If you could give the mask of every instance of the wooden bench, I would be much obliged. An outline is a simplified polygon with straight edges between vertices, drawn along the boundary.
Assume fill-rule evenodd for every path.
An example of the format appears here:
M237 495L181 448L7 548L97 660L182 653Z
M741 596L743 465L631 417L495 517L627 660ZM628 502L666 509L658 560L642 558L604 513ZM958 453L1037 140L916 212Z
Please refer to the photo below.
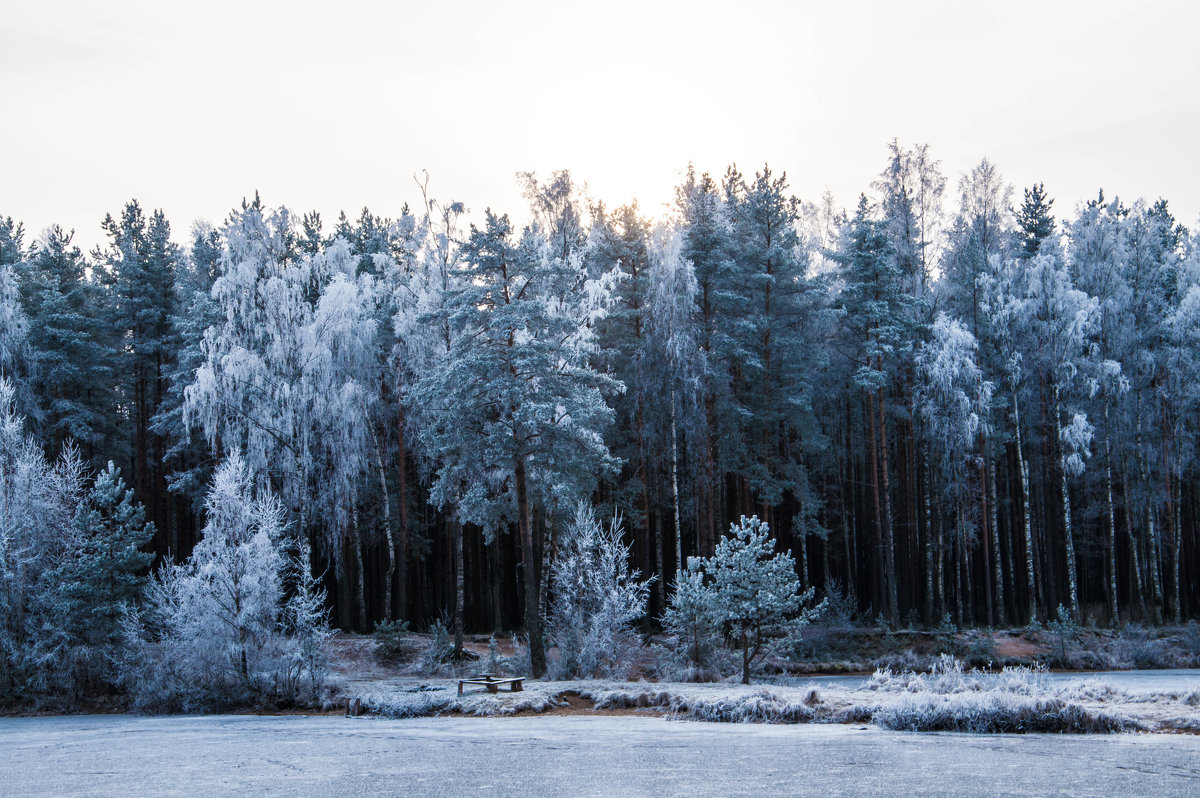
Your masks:
M500 677L494 674L484 673L477 677L459 680L458 694L463 695L464 687L467 684L485 686L490 693L498 693L500 685L508 685L511 692L519 692L523 690L523 677Z

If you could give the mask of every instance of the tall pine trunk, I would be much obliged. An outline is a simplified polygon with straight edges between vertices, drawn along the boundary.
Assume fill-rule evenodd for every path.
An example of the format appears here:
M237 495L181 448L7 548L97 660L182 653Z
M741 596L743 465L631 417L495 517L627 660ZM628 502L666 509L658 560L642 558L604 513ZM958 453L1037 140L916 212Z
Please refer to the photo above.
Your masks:
M886 430L886 418L883 398L880 392L878 407L879 425L880 466L882 483L882 495L884 510L884 547L889 621L894 625L899 621L897 575L896 571L893 520L893 514L890 496L888 450Z
M514 478L517 495L518 523L521 541L525 593L524 624L530 647L531 666L534 678L545 674L546 662L544 643L542 637L539 610L541 592L537 577L537 567L530 505L528 499L526 477L526 464L524 456L517 456L514 465Z

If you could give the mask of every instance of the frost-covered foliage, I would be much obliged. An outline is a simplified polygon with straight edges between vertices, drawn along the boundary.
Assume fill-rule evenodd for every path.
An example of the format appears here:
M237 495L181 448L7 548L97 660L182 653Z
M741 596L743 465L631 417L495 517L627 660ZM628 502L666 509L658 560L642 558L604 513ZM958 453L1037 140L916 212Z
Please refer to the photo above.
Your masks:
M296 701L301 679L308 679L310 697L317 697L327 666L320 648L329 633L319 593L311 576L294 577L292 598L285 598L285 579L309 563L305 547L295 561L287 556L282 506L270 492L255 492L245 461L234 454L217 469L206 503L208 519L203 537L186 563L165 565L154 574L147 591L147 605L143 615L127 614L125 630L128 650L124 676L139 708L210 709L256 701Z
M650 582L639 578L639 572L629 566L630 548L621 541L623 532L620 517L615 517L606 525L601 524L590 507L581 503L564 531L550 577L552 596L548 629L549 642L558 649L558 657L550 663L549 675L558 679L610 675L628 662L628 650L636 644L629 625L645 614Z
M930 673L876 671L866 685L867 690L902 694L900 700L884 703L873 712L874 722L884 728L914 731L957 731L981 733L1069 732L1074 733L1116 732L1138 727L1133 720L1115 711L1085 705L1109 697L1110 689L1086 683L1051 686L1047 681L1044 669L1006 668L998 675L966 671L961 661L944 655Z
M121 654L121 615L138 602L153 555L140 550L152 539L154 527L146 521L143 506L135 503L132 490L127 490L119 472L110 462L78 505L74 518L74 536L60 563L46 574L46 586L38 602L41 618L33 651L44 675L42 682L77 697L82 691L96 692L115 683L115 663Z
M669 660L685 662L684 672L673 675L686 681L700 681L715 678L714 660L720 644L719 625L711 609L711 594L705 583L703 558L689 557L685 569L677 572L672 594L662 620L665 631L674 636L676 644L664 650Z
M963 468L981 433L987 430L987 416L994 386L984 379L977 363L978 342L963 323L945 314L939 314L933 326L932 339L920 347L915 357L919 381L916 400L919 413L926 425L931 448L940 454L941 465L947 477L953 482L961 482Z
M824 602L813 609L803 606L813 598L813 588L801 593L794 560L789 552L777 553L767 525L756 517L743 518L731 527L730 535L722 539L711 558L690 558L686 572L677 574L675 593L664 621L668 628L679 635L694 666L703 667L703 653L709 644L705 639L713 630L719 630L741 654L742 682L749 685L751 668L768 650L773 641L795 635L824 609Z
M203 358L183 396L182 419L187 428L201 428L215 451L239 451L257 485L277 484L281 500L307 533L309 524L319 526L336 552L349 531L361 476L368 465L369 437L364 419L372 400L365 390L373 363L375 282L370 274L357 272L358 260L344 240L336 239L324 251L305 255L294 248L294 219L285 207L268 213L257 201L232 214L222 232L225 241L211 295L220 312L220 321L204 330Z
M72 676L65 677L58 656L76 651L62 611L63 586L55 574L57 568L65 571L82 560L79 548L81 529L75 522L85 486L85 470L76 450L69 447L55 464L48 463L40 447L23 433L23 419L14 409L14 389L7 379L0 378L0 699L33 699L75 688Z

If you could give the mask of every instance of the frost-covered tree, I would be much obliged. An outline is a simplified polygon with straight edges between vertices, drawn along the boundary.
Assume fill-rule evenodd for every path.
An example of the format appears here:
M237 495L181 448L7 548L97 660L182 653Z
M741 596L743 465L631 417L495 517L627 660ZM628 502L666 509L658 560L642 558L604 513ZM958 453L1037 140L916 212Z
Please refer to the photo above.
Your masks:
M514 243L510 221L489 212L485 229L473 227L464 249L463 272L448 303L450 341L445 357L415 383L406 398L410 406L422 408L426 421L420 432L423 447L435 465L431 498L440 507L453 507L459 521L480 526L490 535L515 522L520 534L525 592L525 632L529 636L534 674L545 672L545 656L539 611L541 593L536 560L541 541L535 541L533 513L576 501L590 493L598 474L616 466L601 435L613 418L604 396L620 389L620 384L592 369L587 360L594 344L591 323L604 313L608 292L601 283L586 280L577 260L565 262L553 255L544 240L531 229Z
M750 684L750 669L767 651L771 641L793 634L809 622L821 608L804 608L813 595L813 588L801 593L794 559L789 552L777 553L767 525L755 517L743 517L718 544L715 554L700 563L705 575L703 591L706 595L699 603L742 654L742 684Z
M156 211L147 218L136 199L127 203L117 220L107 215L101 226L109 237L108 249L97 252L101 277L109 292L109 311L105 319L112 340L121 342L113 358L113 377L122 414L131 420L119 430L116 445L129 453L123 457L133 487L163 538L158 551L165 552L175 520L163 465L167 444L151 423L166 401L178 345L170 323L175 306L176 275L181 255L178 247L170 240L170 226L162 211Z
M648 331L652 348L657 356L657 372L660 382L669 385L667 396L657 396L659 406L666 400L669 431L670 463L670 489L676 569L684 565L680 479L681 439L680 427L689 431L699 427L700 395L698 382L703 369L695 325L698 288L693 264L682 257L682 235L672 227L660 226L653 232L649 248L650 264L647 277L650 284ZM664 576L660 557L657 578L661 589Z
M15 410L14 389L6 379L0 378L0 696L27 699L58 690L62 686L60 662L51 655L61 638L62 618L56 599L60 584L52 575L55 568L70 560L76 551L77 528L73 521L84 487L84 466L74 449L67 449L54 465L47 462L40 446L24 434L24 420Z
M36 431L48 451L58 451L69 441L75 441L86 459L96 458L116 421L112 400L112 352L105 338L105 326L101 319L106 303L101 287L88 276L88 262L79 248L72 243L73 235L54 225L34 244L20 271L19 282L30 329L29 341L37 360L37 376L32 384L44 412Z
M677 571L671 595L662 622L664 630L676 638L676 655L681 657L689 664L685 680L701 680L706 673L719 640L719 625L712 610L712 593L705 581L704 558L693 556L687 559L686 565Z
M619 670L630 648L631 624L645 614L649 591L649 580L641 580L639 571L630 567L630 547L622 542L623 531L620 517L616 516L606 525L601 524L590 507L581 503L559 537L559 548L550 573L551 600L548 621L548 638L559 654L549 672L556 678L592 677Z
M340 237L319 254L299 257L293 243L292 218L286 209L266 213L256 201L233 214L224 229L225 248L211 294L223 313L219 323L204 331L204 360L184 395L183 422L201 428L215 451L240 452L258 484L274 486L303 534L314 537L318 531L340 576L348 576L346 553L361 559L361 541L355 515L363 476L372 463L371 432L366 420L374 402L376 358L375 279L358 268L358 259ZM358 581L359 616L365 616L362 580Z
M45 590L38 600L39 632L35 656L46 663L45 669L56 673L55 681L78 696L81 691L113 683L113 664L119 655L122 614L139 601L153 555L141 550L153 539L154 526L146 521L144 508L134 500L133 490L126 489L120 471L111 463L100 473L76 509L71 547L59 563L45 575Z
M976 360L977 341L961 321L940 313L933 326L931 339L920 347L915 356L917 380L915 401L928 439L927 444L937 460L945 498L954 504L955 513L956 566L960 577L956 591L959 623L963 618L963 594L961 576L969 534L970 514L967 490L971 473L977 470L981 454L977 447L987 425L993 386L984 378ZM932 620L934 562L940 564L942 555L937 544L941 539L940 530L927 538L925 556L926 616ZM945 592L938 568L937 593L940 611Z
M887 401L892 380L914 338L911 296L904 289L905 275L900 268L887 234L887 225L873 217L871 207L865 196L861 196L855 215L845 228L837 257L843 282L836 306L842 313L843 356L849 359L852 371L851 384L861 392L865 403L869 479L874 527L880 543L882 562L878 571L881 602L887 609L887 616L895 622L899 617L894 525L890 480Z
M206 502L207 521L203 537L184 564L166 564L154 574L147 590L147 605L143 617L129 616L124 627L129 654L123 673L139 705L189 710L225 706L252 700L296 700L302 669L322 666L314 648L327 636L319 608L319 595L310 577L301 577L293 583L294 597L289 607L284 586L296 567L289 556L282 504L268 491L256 489L245 461L234 453L216 470ZM314 682L320 682L320 672L310 674Z
M1055 232L1055 219L1051 212L1054 200L1047 195L1043 183L1037 183L1024 190L1024 199L1016 214L1016 222L1019 229L1020 244L1026 258L1038 254L1042 241Z

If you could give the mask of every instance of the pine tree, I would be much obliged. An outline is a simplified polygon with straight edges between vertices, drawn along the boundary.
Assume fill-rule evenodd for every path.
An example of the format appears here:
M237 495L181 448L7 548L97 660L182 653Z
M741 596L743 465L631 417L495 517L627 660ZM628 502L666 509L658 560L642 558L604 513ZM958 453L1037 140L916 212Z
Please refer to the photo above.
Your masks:
M804 605L813 597L813 589L801 593L794 560L790 552L776 553L774 540L770 538L768 526L756 517L743 518L731 527L730 534L719 543L713 556L703 562L709 596L706 604L713 620L723 629L742 654L742 684L749 684L751 667L765 653L771 641L788 635L809 622L821 608L803 610Z
M536 559L542 541L534 539L533 510L546 512L590 494L598 475L616 466L601 436L613 417L604 397L619 389L619 383L593 370L586 361L594 345L590 325L604 310L595 303L601 294L584 286L580 269L554 256L545 241L530 230L514 243L510 221L489 212L485 229L473 227L464 249L464 270L449 303L449 346L443 359L419 379L406 398L410 409L420 408L425 420L419 436L435 467L430 497L440 507L453 507L460 522L477 524L491 534L515 522L520 532L524 576L525 622L535 676L545 672L546 663L539 611L541 592Z
M136 199L125 205L119 221L107 216L102 226L110 238L109 250L101 254L112 303L111 336L122 343L113 364L121 404L131 420L129 438L119 445L130 450L130 472L135 490L144 503L161 537L157 549L164 554L174 538L172 531L175 520L163 466L167 444L154 429L153 418L161 412L169 390L168 375L173 372L177 347L170 321L176 302L174 293L180 253L170 239L170 226L161 210L153 213L148 221Z
M1025 256L1030 257L1037 255L1043 241L1055 232L1055 219L1051 212L1054 200L1045 194L1044 183L1038 183L1024 190L1024 200L1016 215L1016 222L1020 232L1020 243Z
M145 521L145 511L126 487L120 473L110 461L106 470L101 472L75 512L72 549L61 563L47 574L47 594L43 599L44 630L55 630L41 639L39 657L58 661L62 678L75 690L102 682L112 683L111 663L116 659L121 643L121 621L124 612L139 601L153 555L140 550L153 539L154 525Z
M82 252L71 243L73 235L53 225L33 247L20 273L21 292L30 322L30 344L37 356L37 375L33 385L45 411L36 428L47 451L59 451L67 441L76 441L87 460L99 457L116 421L112 388L111 348L105 340L102 314L106 304L101 288L87 277L87 262Z

